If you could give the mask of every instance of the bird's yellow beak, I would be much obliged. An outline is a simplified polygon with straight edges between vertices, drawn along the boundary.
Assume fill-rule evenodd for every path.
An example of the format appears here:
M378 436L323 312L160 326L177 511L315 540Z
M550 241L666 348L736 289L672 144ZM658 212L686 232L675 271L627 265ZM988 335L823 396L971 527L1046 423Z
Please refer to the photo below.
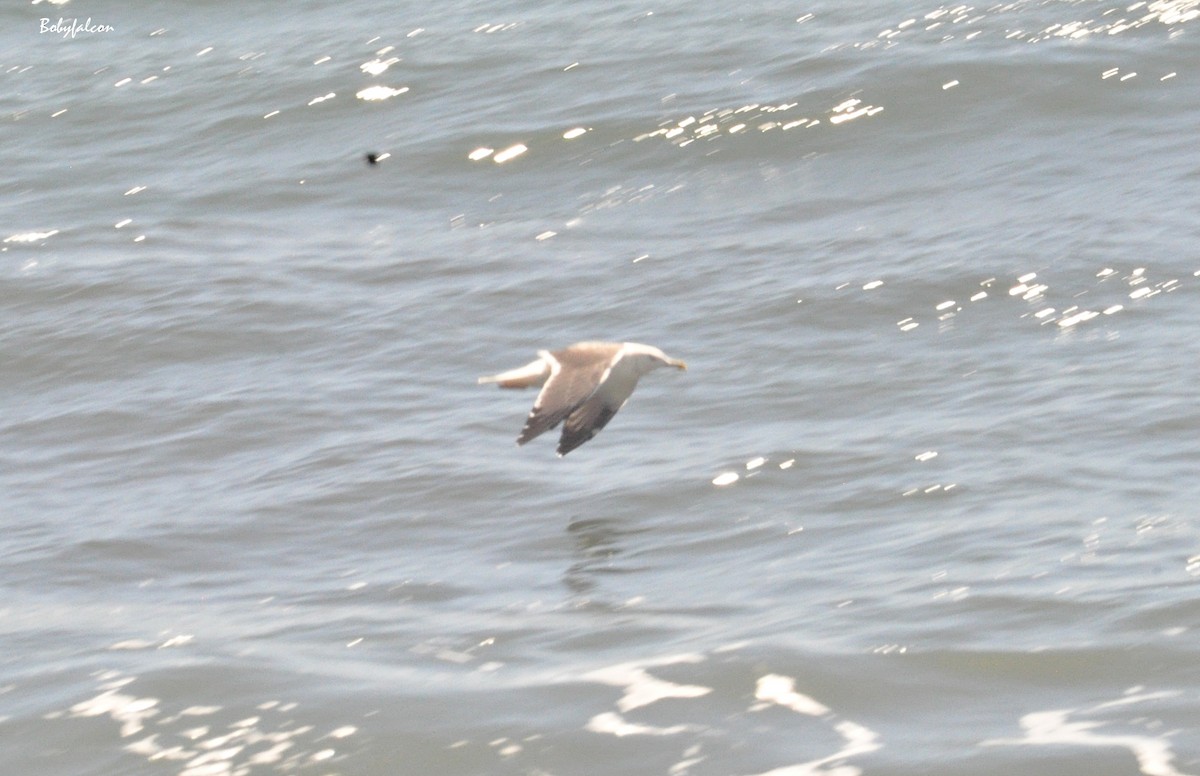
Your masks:
M683 371L687 371L687 364L683 361L677 360L672 362L672 366L674 366Z

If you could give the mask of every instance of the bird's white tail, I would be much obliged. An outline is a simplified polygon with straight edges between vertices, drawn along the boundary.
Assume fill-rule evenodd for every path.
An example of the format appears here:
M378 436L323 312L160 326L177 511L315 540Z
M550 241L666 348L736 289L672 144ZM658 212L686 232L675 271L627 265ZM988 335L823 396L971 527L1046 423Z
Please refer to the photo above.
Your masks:
M497 383L499 387L516 389L543 385L550 373L550 366L544 359L539 359L522 367L491 376L477 378L479 384Z

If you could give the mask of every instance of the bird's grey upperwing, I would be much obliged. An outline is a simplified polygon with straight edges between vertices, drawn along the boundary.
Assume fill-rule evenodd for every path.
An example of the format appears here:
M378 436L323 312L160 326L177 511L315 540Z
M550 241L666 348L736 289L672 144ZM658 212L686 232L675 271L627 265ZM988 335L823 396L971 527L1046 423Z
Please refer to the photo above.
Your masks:
M551 372L535 402L517 442L522 445L557 425L588 400L607 377L613 364L620 352L620 347L573 346L562 350L552 352L540 351L540 355L550 363Z

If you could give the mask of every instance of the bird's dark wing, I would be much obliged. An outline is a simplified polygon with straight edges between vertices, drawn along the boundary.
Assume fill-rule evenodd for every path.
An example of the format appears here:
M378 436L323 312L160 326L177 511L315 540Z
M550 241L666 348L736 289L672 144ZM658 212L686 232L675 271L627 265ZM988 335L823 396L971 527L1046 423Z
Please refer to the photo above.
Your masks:
M593 395L608 373L614 353L595 350L566 349L542 355L551 357L551 373L535 402L517 442L521 446L557 425L579 408Z
M563 456L594 437L615 415L624 402L613 407L604 395L596 394L581 404L566 418L557 450L558 456Z

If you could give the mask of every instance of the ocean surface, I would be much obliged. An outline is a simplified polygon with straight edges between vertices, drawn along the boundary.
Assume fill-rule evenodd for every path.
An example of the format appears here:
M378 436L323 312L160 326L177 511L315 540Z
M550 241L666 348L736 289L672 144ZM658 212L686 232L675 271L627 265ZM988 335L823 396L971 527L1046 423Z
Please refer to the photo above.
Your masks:
M0 10L0 773L20 776L521 775L525 776L1200 775L1200 1L1029 0L979 5L885 2L474 2L116 3L18 1ZM513 444L535 395L476 385L476 380L585 338L647 342L690 364L650 375L601 435L560 460L553 432L521 448Z

